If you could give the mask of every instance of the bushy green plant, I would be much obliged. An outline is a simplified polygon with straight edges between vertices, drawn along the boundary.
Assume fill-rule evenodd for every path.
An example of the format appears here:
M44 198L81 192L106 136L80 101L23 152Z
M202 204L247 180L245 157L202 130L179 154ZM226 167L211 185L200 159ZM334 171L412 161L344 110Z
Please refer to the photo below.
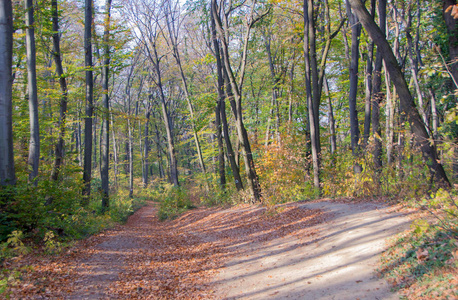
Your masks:
M186 189L182 187L175 187L168 184L163 187L165 192L160 200L158 211L158 215L159 219L164 220L170 218L174 218L183 212L194 207L191 201Z
M458 203L455 196L449 191L440 189L436 192L425 196L417 200L411 200L409 204L427 211L427 215L414 220L411 231L400 234L395 242L383 256L381 273L394 284L397 289L401 289L408 299L429 298L453 299L458 296L458 284L455 277L458 269Z

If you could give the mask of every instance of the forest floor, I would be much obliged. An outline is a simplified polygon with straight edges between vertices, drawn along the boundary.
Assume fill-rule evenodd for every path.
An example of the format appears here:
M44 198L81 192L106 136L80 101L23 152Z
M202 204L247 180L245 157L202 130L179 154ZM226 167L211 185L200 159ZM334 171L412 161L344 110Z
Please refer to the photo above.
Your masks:
M16 276L12 275L13 282L10 291L11 299L255 299L399 299L398 295L391 293L389 285L374 272L379 261L379 255L384 249L386 239L409 226L409 218L395 208L373 203L353 203L341 201L323 200L319 201L291 203L271 208L243 205L226 209L218 208L200 208L186 212L177 219L163 222L159 221L153 204L144 207L131 216L126 224L104 232L80 242L60 255L45 255L29 254L7 263L7 268L19 270Z

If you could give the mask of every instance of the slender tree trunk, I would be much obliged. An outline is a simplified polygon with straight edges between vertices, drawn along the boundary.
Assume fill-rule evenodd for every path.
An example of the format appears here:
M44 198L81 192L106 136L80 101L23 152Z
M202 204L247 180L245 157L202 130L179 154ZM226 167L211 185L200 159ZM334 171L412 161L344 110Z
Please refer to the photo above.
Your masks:
M374 66L372 90L372 112L371 116L372 126L372 132L374 139L374 148L373 153L375 170L378 172L382 169L382 142L380 122L380 104L384 98L384 95L381 90L382 78L382 64L383 66L381 50L377 47L375 63ZM386 16L385 12L386 6L386 0L379 0L379 23L382 30L384 36Z
M361 31L361 25L356 15L352 13L350 5L347 0L347 15L349 16L352 34L351 51L351 60L349 70L350 82L349 101L350 121L352 154L356 160L360 155L360 147L359 143L360 135L358 117L357 109L356 105L357 101L358 76L359 58L359 46ZM361 165L358 163L354 163L354 172L359 174L362 170Z
M148 106L145 115L146 122L145 123L144 136L143 157L144 162L143 163L142 175L143 187L147 188L148 184L149 162L149 151L150 147L149 134L149 125L150 121L151 109L148 104Z
M192 103L191 98L188 87L186 78L184 72L182 68L181 60L178 48L178 33L175 27L175 18L180 16L176 13L172 16L171 4L169 0L167 7L166 14L165 12L167 26L171 43L173 55L178 66L185 96L190 114L192 130L198 156L199 162L201 166L203 174L206 174L206 169L202 153L199 139L195 123L195 119L194 110ZM169 20L169 15L171 15L173 20ZM208 184L207 187L208 190Z
M272 94L270 105L269 114L266 128L265 139L264 146L265 144L266 151L269 144L270 138L270 132L272 119L274 103L275 99L274 100L274 95Z
M85 136L84 141L84 158L83 181L84 186L83 189L83 206L87 206L89 203L89 199L91 192L92 166L92 127L93 105L93 82L92 59L92 12L93 0L85 0L85 25L84 40L85 56L86 78L86 106L85 127L84 132Z
M240 173L240 168L238 152L239 144L238 138L235 146L237 153L234 151L230 137L229 131L229 127L227 119L226 110L226 103L225 98L229 99L233 103L234 98L232 92L231 86L228 81L227 74L224 66L219 59L221 67L218 71L218 76L221 76L220 89L221 91L226 83L226 94L221 95L221 119L223 126L223 134L226 146L226 151L228 159L230 163L231 168L234 178L234 182L236 186L237 191L244 189L243 184ZM220 53L219 49L216 53ZM235 108L235 102L233 106ZM217 60L218 63L218 57Z
M372 41L368 43L367 50L366 73L365 88L366 86L365 93L365 110L364 133L364 142L363 144L366 148L369 138L370 134L371 120L371 109L372 87L373 60L374 44ZM371 0L371 15L373 19L375 18L376 0Z
M294 85L294 73L295 63L292 63L292 65L289 74L290 79L289 94L288 116L288 119L289 123L292 123L293 119L293 103Z
M435 146L430 143L428 134L419 114L409 90L407 83L391 47L380 29L375 23L360 0L350 0L351 5L358 17L361 23L382 53L387 69L399 95L401 112L405 114L407 122L410 123L411 130L416 140L416 142L420 147L424 157L437 184L449 187L450 184L442 165L438 159L437 152Z
M366 93L365 102L365 112L364 133L364 147L366 147L370 136L371 118L372 108L371 102L373 89L372 86L373 64L374 47L374 43L372 41L368 43L367 57L366 68L366 80L365 84L366 88L365 93ZM373 19L375 18L376 0L371 0L371 15Z
M404 23L408 49L407 50L410 64L410 68L412 73L412 79L414 83L415 88L418 101L418 109L424 123L428 125L428 119L425 112L423 94L420 87L418 67L418 63L417 54L415 50L415 46L411 32L412 28L412 13L409 7L407 14L407 19ZM421 12L421 8L417 0L417 12L420 16ZM417 30L417 35L416 40L417 44L419 41L419 30Z
M58 141L55 147L55 160L51 177L54 182L58 180L60 169L63 163L64 153L64 139L66 128L66 120L68 97L68 90L66 78L63 71L62 60L60 46L60 36L58 18L59 20L58 7L58 0L52 0L51 4L52 8L53 32L53 54L54 60L56 67L56 72L59 79L59 82L62 94L61 96L59 120L58 124L59 128L59 134Z
M108 209L109 205L109 131L110 114L109 95L108 88L109 90L110 53L110 46L109 42L110 38L111 14L111 8L112 0L106 0L105 9L105 26L103 39L104 45L104 60L102 72L103 105L104 109L102 117L101 151L101 172L102 194L102 210Z
M242 95L240 89L243 83L245 69L247 57L248 41L251 28L256 21L253 15L254 7L252 7L251 12L250 23L246 25L246 30L243 43L243 49L241 61L241 68L239 72L239 82L236 81L233 71L231 67L228 44L226 38L226 34L228 31L227 20L225 20L224 29L220 18L215 0L212 0L212 14L214 15L215 23L221 39L222 45L222 55L230 85L231 85L235 100L236 106L236 113L234 116L236 120L236 127L239 140L243 150L243 156L245 164L245 170L247 178L253 198L252 201L257 202L261 201L261 189L254 162L248 135L242 119L242 108L241 103ZM256 19L259 20L261 17Z
M271 77L272 82L271 97L271 106L270 111L266 133L265 145L267 148L269 140L271 119L275 113L275 136L277 144L280 144L280 138L279 129L280 123L278 98L279 92L279 87L278 87L280 79L275 69L275 57L273 57L271 49L271 43L270 36L265 36L265 45L268 58L269 66Z
M119 165L118 158L118 154L117 147L116 138L114 130L113 121L113 116L114 115L110 114L110 121L111 127L113 146L113 160L114 180L114 184L117 189L118 185L117 176L118 174L118 163Z
M132 198L133 196L133 145L132 128L130 120L130 118L129 117L127 121L128 130L128 134L129 154L129 197Z
M162 165L162 156L161 154L162 150L161 146L160 135L157 125L155 123L155 132L156 140L157 154L158 168L160 180L161 179L165 177L164 171Z
M335 124L335 122L333 110L332 99L330 95L328 83L327 78L325 78L324 85L324 90L328 100L328 113L329 113L328 117L329 121L330 139L330 147L331 145L330 152L332 156L336 151L337 147L336 135Z
M222 134L221 112L221 108L222 104L221 95L219 95L215 108L215 125L218 148L218 172L220 181L220 185L224 190L226 183L225 169L224 152Z
M38 176L39 161L40 155L40 139L39 130L38 107L37 85L36 72L36 54L34 28L35 24L34 19L34 9L33 0L24 0L24 8L26 11L26 37L27 59L28 94L30 127L30 135L29 150L28 163L31 169L29 175L29 182L31 182L35 185L37 185L36 177Z
M311 47L310 42L315 39L315 35L310 33L315 30L309 22L313 22L313 1L308 0L304 0L303 5L304 27L304 46L305 75L306 95L309 119L310 137L311 143L313 171L314 177L314 187L320 192L320 173L319 150L319 145L316 140L319 140L319 134L316 125L317 124L316 120L318 116L314 107L317 103L313 100L312 82L317 82L313 80L314 72L312 71L314 67L316 72L316 66L312 66L311 63L310 54L316 54L314 47Z
M14 185L16 181L15 173L13 149L12 128L12 85L13 81L12 70L13 40L13 13L11 0L0 1L0 92L0 119L0 186Z
M373 53L374 43L370 41L368 48L367 56L366 75L366 80L365 84L366 88L365 93L365 110L364 133L364 148L367 144L369 139L370 134L371 120L371 109L372 87L372 83L373 61Z
M393 156L394 130L394 99L393 101L394 95L390 92L391 85L390 76L387 71L385 61L384 62L385 75L386 93L386 104L385 108L386 122L385 128L386 134L386 149L387 163L389 166L392 162Z
M453 77L454 82L458 82L458 27L457 20L452 16L450 12L445 12L445 10L451 6L457 4L456 0L442 0L443 6L443 14L447 29L449 41L449 57L450 59L449 64L449 68ZM455 86L455 89L458 89L458 86Z
M436 143L439 138L438 130L439 126L439 119L437 111L436 98L435 94L433 89L429 89L430 94L431 98L431 111L433 132L433 138Z

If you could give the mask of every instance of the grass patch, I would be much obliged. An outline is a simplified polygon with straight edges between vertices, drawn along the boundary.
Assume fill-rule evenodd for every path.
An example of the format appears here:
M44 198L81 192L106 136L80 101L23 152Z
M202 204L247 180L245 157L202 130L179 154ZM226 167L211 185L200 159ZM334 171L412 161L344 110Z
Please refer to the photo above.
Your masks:
M458 299L458 222L456 215L456 202L455 197L442 191L434 195L417 202L416 206L428 211L426 215L415 220L411 230L400 234L396 237L391 246L382 256L382 264L379 271L400 293L403 299Z

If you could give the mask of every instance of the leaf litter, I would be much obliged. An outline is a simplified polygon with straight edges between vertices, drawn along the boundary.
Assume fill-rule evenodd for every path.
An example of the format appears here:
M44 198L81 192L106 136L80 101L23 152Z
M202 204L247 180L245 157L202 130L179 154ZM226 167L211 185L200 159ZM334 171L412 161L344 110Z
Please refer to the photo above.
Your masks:
M47 256L36 252L5 263L4 268L22 270L9 286L10 297L14 299L150 299L214 299L213 288L211 281L231 258L247 250L242 246L252 243L268 243L276 238L289 235L297 235L303 245L317 233L311 227L322 222L327 214L317 209L304 209L292 203L272 209L247 205L240 205L229 209L215 208L200 208L186 212L176 219L163 222L157 218L155 207L151 205L143 208L130 217L127 223L79 242L73 247L59 255Z

